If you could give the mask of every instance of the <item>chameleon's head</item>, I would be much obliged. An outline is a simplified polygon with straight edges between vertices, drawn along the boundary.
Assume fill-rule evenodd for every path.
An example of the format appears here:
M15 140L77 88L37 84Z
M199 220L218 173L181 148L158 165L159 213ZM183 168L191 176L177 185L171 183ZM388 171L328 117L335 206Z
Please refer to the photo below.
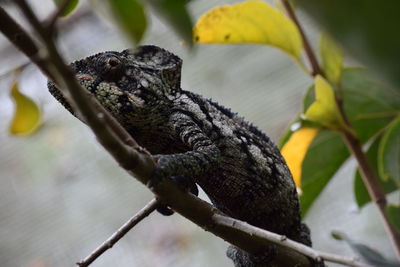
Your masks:
M167 97L180 90L180 84L181 68L182 62L180 58L169 52L156 46L141 46L134 50L125 50L121 52L104 52L73 62L70 66L76 73L76 77L82 86L96 97L100 103L114 115L117 119L126 120L127 116L131 120L144 120L153 113L162 112L158 107L167 107L169 101ZM70 106L53 82L48 83L49 90L69 111L73 112ZM164 105L159 105L161 101Z

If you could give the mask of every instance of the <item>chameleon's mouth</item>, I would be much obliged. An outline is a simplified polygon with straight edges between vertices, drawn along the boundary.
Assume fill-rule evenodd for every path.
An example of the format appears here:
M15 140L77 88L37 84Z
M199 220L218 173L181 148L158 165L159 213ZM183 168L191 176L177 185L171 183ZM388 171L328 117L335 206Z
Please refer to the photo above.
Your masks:
M79 82L79 80L89 81L93 81L94 79L93 77L87 74L78 74L77 73L76 78Z

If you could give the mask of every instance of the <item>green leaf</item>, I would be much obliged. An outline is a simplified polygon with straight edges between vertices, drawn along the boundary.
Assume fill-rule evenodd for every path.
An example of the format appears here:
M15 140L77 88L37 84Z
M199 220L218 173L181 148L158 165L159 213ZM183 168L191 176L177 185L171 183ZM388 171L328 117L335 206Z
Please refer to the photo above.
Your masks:
M320 56L322 60L322 69L324 73L328 80L334 84L338 84L339 83L343 66L343 57L342 53L340 49L332 38L328 34L324 33L320 36L319 44L319 48Z
M391 124L384 134L381 141L379 148L378 157L378 169L381 177L386 181L391 180L395 182L400 189L400 116L398 116Z
M348 54L357 59L372 70L384 77L393 84L395 89L400 91L399 59L400 57L400 35L396 34L398 31L399 19L400 1L395 1L335 0L333 5L333 0L298 0L298 5L305 9L311 16L337 40L340 42L344 49L348 49Z
M186 6L187 0L149 0L149 2L152 6L173 28L178 34L182 38L183 38L191 47L193 43L192 32L193 25L192 20L187 10Z
M306 93L303 98L303 113L305 113L308 108L315 102L315 87L316 86L312 85L307 89Z
M146 15L144 9L142 5L139 1L133 0L108 0L108 2L114 15L114 18L118 21L122 28L130 38L134 44L140 43L147 26L147 22Z
M334 91L328 82L321 76L317 75L315 79L315 93L316 99L313 104L309 107L305 113L305 117L309 120L316 122L330 129L340 129L345 127L343 120L336 102Z
M301 207L303 216L304 216L314 201L322 191L332 177L348 157L349 153L338 132L325 130L321 132L313 141L303 161L302 168L302 191L303 193L300 197Z
M392 224L396 231L400 233L400 205L389 204L386 208L386 212L390 223Z
M61 14L61 16L67 16L72 12L73 12L78 5L79 4L79 0L70 0L67 6ZM54 0L54 4L55 3L57 7L60 7L63 3L64 5L65 0Z
M23 136L32 134L39 128L41 120L41 113L40 109L36 103L31 99L27 96L19 91L18 81L16 81L12 84L11 91L11 96L16 106L14 115L9 128L9 132L14 135L19 135Z
M342 87L344 103L343 103L345 112L352 126L361 142L364 143L379 131L386 127L400 112L400 93L373 78L373 77L367 70L360 68L348 68L343 71L341 85Z
M288 54L300 63L300 58L303 46L301 37L296 25L280 11L263 1L244 1L232 5L228 5L217 7L207 12L200 17L194 28L194 35L195 41L200 43L227 44L250 43L268 44L280 49Z
M370 73L360 68L345 68L342 73L341 87L344 100L344 108L349 120L361 142L364 143L383 129L392 121L399 112L400 108L400 97L397 92L372 78ZM303 194L301 197L303 211L306 212L309 207L323 189L332 176L348 156L348 152L339 135L337 133L332 144L325 144L326 152L322 146L316 146L315 151L309 151L303 162L302 171L302 188ZM369 201L366 196L368 195L363 186L361 180L356 179L356 188L360 188L357 192L359 199L357 200L362 205ZM303 101L305 110L314 99L312 87L310 86ZM386 192L390 192L395 190L393 184L388 183L384 185ZM323 137L323 132L313 141L315 142ZM319 170L320 166L324 166L324 170ZM325 172L325 166L329 167Z
M359 208L361 208L366 204L370 202L371 200L370 196L360 175L359 169L355 172L354 183L354 194L356 202ZM377 138L371 145L366 153L367 158L374 173L375 177L379 178L377 162L378 154L378 150L381 138ZM390 180L386 181L379 179L380 184L385 193L390 193L398 189L393 181Z

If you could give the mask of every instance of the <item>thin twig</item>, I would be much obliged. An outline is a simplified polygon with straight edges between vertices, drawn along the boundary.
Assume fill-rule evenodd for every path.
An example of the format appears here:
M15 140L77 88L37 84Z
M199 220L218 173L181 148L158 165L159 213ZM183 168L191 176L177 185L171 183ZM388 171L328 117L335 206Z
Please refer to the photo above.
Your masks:
M368 193L371 198L376 204L381 215L387 232L390 240L392 241L393 247L398 259L400 259L400 235L393 227L390 223L386 214L386 208L387 202L385 194L378 182L378 179L375 175L371 167L359 141L356 137L350 133L346 132L342 132L342 136L348 148L357 160L359 169L360 171L361 177L367 189Z
M355 267L369 267L370 265L360 262L359 258L351 257L347 257L329 253L319 251L305 245L289 239L287 237L258 228L254 227L247 223L239 220L228 217L223 215L215 214L213 217L216 224L223 225L242 231L249 233L254 236L258 236L259 237L270 241L280 246L284 246L300 253L317 261L323 260L327 261Z
M39 49L36 44L34 40L30 36L15 20L11 18L5 10L0 6L0 11L1 25L0 30L9 40L16 47L22 52L33 62L38 66L47 77L54 78L46 63L39 55Z
M313 77L314 76L318 74L323 74L321 69L318 63L318 61L315 55L302 27L297 18L297 17L290 4L287 0L281 0L282 3L289 17L296 25L299 31L303 41L305 51L311 65L312 71L311 73Z
M83 267L89 266L95 260L106 251L111 248L124 236L137 224L141 221L156 209L159 204L159 200L153 199L144 207L123 225L112 235L97 248L84 259L77 263L78 266Z

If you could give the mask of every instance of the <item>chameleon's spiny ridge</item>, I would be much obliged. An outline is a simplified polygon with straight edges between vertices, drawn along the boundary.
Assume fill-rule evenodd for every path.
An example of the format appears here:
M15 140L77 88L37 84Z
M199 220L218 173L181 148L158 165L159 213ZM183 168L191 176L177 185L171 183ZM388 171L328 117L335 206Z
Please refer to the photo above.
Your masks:
M126 129L137 141L140 145L148 149L151 153L160 155L154 176L161 179L178 175L196 183L205 191L215 206L228 215L248 222L253 225L281 234L307 245L311 245L310 237L307 227L301 223L298 196L290 173L278 149L268 137L255 127L236 114L216 103L199 95L180 89L181 59L167 51L155 46L142 46L135 50L125 50L121 52L106 52L97 54L75 62L71 64L81 85L93 94L99 101ZM251 256L244 259L243 253L233 248L228 253L237 266L262 266L268 263L253 261ZM53 84L49 83L50 92L65 106L70 107Z

